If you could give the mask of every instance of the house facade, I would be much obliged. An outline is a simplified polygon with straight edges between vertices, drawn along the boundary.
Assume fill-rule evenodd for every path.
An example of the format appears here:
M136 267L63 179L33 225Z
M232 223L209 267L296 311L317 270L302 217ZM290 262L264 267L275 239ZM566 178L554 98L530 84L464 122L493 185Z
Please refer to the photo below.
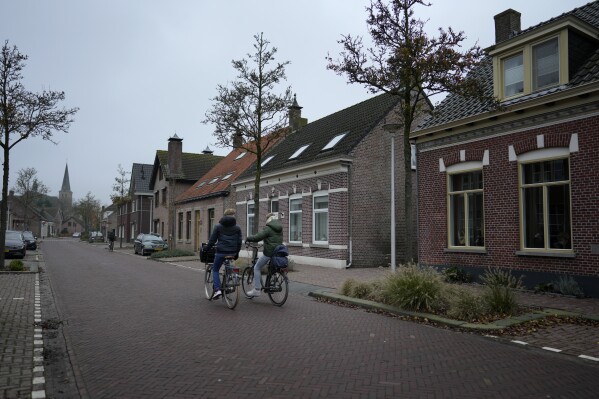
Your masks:
M203 176L176 199L176 233L177 248L198 252L202 242L207 242L214 226L223 215L225 208L236 208L235 197L231 195L231 184L255 162L256 156L241 146L232 151L207 173Z
M520 14L512 9L495 16L496 43L487 49L488 57L473 75L487 82L487 90L501 102L501 108L493 109L478 101L450 95L440 105L433 116L424 122L412 135L417 144L419 260L421 264L444 267L458 266L479 275L488 267L506 268L525 276L524 283L531 287L567 276L574 278L587 294L599 295L599 173L599 67L599 2L593 2L524 30L520 30Z
M168 241L170 247L176 247L176 226L177 220L175 199L184 192L224 157L213 155L211 151L206 151L202 154L186 153L182 151L182 139L176 136L169 138L168 151L157 150L152 169L149 188L153 196L151 208L151 231L160 235Z
M294 123L295 118L301 118L300 106L290 107L290 125L293 131L270 150L263 159L259 198L254 198L254 186L255 166L250 168L233 183L238 219L244 235L255 233L252 229L256 206L260 208L260 226L264 226L267 212L278 212L282 220L284 240L295 262L336 268L388 266L391 252L391 137L384 127L396 122L397 99L385 93L370 99L305 125ZM394 139L395 188L396 239L395 248L400 260L408 244L416 247L413 241L407 242L402 232L404 228L403 195L405 174L399 171L403 162L403 141ZM408 178L414 179L414 172Z

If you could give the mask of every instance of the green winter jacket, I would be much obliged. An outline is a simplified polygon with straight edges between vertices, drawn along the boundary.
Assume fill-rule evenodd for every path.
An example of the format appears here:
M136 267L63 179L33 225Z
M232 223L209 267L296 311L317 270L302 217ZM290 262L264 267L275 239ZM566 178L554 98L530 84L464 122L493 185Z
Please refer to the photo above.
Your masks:
M263 254L269 257L273 255L274 248L279 245L283 243L282 230L282 226L279 220L275 219L266 224L265 228L257 234L252 236L248 236L246 240L250 242L258 242L263 240L264 242Z

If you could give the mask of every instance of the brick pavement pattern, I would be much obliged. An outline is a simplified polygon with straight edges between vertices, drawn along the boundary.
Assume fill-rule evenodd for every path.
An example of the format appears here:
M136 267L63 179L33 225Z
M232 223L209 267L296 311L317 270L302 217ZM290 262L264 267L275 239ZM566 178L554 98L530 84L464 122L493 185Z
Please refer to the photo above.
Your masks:
M62 240L46 246L46 264L65 323L64 333L68 335L81 385L92 398L286 397L400 397L404 398L429 397L497 398L508 397L563 397L594 398L599 389L596 366L553 355L502 344L484 337L435 328L363 311L318 302L294 290L284 307L273 307L265 297L242 301L235 311L228 310L220 301L210 302L203 299L201 267L182 263L177 267L118 252L110 253L103 248ZM306 273L306 281L318 273ZM292 274L303 275L301 268ZM292 287L298 279L292 275Z
M30 398L33 387L34 324L35 280L36 275L32 273L10 273L2 272L0 278L0 398Z

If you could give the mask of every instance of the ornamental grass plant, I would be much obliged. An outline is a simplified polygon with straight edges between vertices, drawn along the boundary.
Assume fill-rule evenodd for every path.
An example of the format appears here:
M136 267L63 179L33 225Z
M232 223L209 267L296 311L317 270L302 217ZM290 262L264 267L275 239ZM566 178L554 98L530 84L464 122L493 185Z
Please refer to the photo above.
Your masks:
M381 295L385 303L408 310L419 311L433 311L441 306L443 299L442 295L443 289L443 284L441 275L434 269L427 267L421 268L414 264L408 264L397 269L396 273L390 274L382 287Z

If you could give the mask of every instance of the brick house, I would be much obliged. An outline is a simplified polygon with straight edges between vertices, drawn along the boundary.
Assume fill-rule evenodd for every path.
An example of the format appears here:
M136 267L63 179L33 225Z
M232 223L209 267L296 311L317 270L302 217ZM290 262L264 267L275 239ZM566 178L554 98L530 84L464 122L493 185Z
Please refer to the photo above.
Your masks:
M295 103L290 109L290 125L293 131L273 148L262 161L260 198L253 199L255 167L251 167L233 183L239 225L245 235L253 233L247 228L252 225L255 206L260 206L261 226L264 226L267 212L278 211L283 219L283 237L295 262L336 268L355 267L375 267L388 265L391 246L390 206L391 202L390 173L391 160L390 135L383 129L383 125L394 122L397 108L397 99L387 94L382 94L307 124L301 120L301 108ZM403 201L404 173L395 173L396 233L403 231ZM399 171L403 162L403 140L395 140L395 164ZM415 247L415 243L406 243L403 235L397 233L396 250L400 260L407 244Z
M520 30L520 14L512 9L495 16L496 43L487 49L486 61L472 74L486 81L488 91L499 99L504 107L494 112L476 100L449 95L440 105L433 116L425 121L412 135L417 144L419 260L421 264L447 267L456 265L479 275L488 267L509 268L524 276L528 286L555 281L561 276L573 276L586 293L599 295L599 156L599 2L593 2L524 30Z
M125 214L123 225L127 242L132 242L139 233L147 233L151 232L152 224L152 206L154 195L150 187L150 181L153 168L153 164L145 164L133 163L130 178L129 191L130 200L122 207Z
M256 161L256 155L247 151L241 146L233 150L209 171L178 197L175 202L177 219L176 226L177 235L176 236L177 248L198 252L202 242L207 242L214 226L222 216L226 208L235 208L235 197L230 195L232 183Z
M182 151L182 139L176 135L168 139L168 151L157 150L150 178L149 188L153 194L152 209L152 222L151 231L159 234L166 239L171 247L176 247L176 228L175 199L184 192L223 158L212 154L210 150L205 150L202 154L186 153Z

